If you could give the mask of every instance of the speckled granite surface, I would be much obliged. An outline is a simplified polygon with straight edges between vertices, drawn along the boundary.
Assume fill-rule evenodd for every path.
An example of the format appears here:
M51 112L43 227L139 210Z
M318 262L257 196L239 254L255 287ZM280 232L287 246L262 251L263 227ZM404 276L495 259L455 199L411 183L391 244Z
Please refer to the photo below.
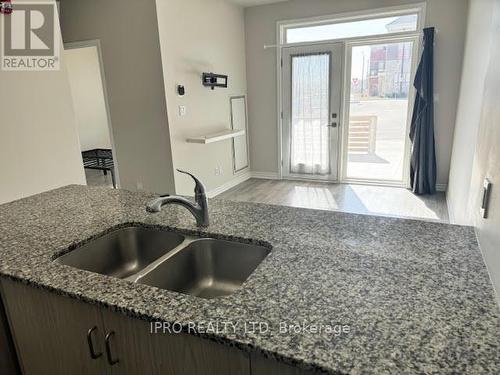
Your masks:
M240 289L231 296L208 300L158 289L67 267L53 262L54 257L72 246L112 227L126 223L167 226L181 230L196 231L192 217L181 207L167 206L161 214L148 214L143 207L150 197L145 194L72 186L0 206L0 275L17 279L147 320L161 320L169 322L265 322L270 329L253 332L240 330L198 334L249 351L259 351L267 356L308 369L321 370L333 374L500 374L500 319L492 288L472 228L432 223L217 200L210 200L211 225L205 233L265 241L273 246L272 252ZM278 326L282 324L350 325L350 333L335 336L332 332L281 333Z

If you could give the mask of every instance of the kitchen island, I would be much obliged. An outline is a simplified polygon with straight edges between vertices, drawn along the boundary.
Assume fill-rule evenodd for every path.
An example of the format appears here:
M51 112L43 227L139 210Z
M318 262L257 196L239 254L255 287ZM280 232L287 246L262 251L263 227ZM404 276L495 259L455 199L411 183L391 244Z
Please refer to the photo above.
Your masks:
M301 371L332 374L448 374L453 373L500 374L500 314L492 285L472 228L420 221L368 216L212 199L210 203L210 226L201 230L195 226L194 218L183 207L167 206L158 214L146 213L145 204L154 196L143 193L78 186L69 186L0 206L0 276L2 281L16 282L112 311L132 319L180 327L185 333L296 368ZM54 262L57 257L88 241L114 229L129 225L169 229L186 234L270 245L271 252L239 289L231 295L212 299L204 299L77 269Z

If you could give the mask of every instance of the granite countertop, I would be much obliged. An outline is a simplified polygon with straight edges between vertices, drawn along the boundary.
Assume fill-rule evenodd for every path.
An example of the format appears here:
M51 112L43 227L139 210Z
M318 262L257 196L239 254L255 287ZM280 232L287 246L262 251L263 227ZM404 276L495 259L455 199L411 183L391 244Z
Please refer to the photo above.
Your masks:
M159 214L146 213L144 207L151 195L99 188L70 186L0 206L0 276L19 280L149 321L177 322L182 324L210 322L262 322L268 327L256 331L240 329L215 332L196 332L200 336L250 352L257 351L266 356L307 369L321 370L331 374L449 374L453 373L500 374L500 314L487 271L477 244L473 228L425 222L210 199L211 226L197 234L268 242L273 248L271 253L237 292L229 296L208 300L79 270L53 262L54 257L75 245L114 227L128 223L163 226L186 232L197 232L192 216L182 207L168 206ZM299 332L282 332L284 324L300 325ZM340 335L337 326L345 327Z

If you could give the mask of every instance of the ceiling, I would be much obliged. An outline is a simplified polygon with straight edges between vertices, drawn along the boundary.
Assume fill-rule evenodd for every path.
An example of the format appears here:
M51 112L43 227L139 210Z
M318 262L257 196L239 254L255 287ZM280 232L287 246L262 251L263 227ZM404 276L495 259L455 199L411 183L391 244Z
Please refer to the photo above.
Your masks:
M245 7L249 7L254 6L266 4L275 3L286 1L289 1L287 0L229 0L232 2Z

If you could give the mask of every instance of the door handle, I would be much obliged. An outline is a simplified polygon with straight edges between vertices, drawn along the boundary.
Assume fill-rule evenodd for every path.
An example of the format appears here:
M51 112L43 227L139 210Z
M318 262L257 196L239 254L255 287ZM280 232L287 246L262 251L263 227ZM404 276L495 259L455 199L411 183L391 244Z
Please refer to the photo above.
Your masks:
M114 359L112 354L111 347L111 339L115 334L115 332L113 330L106 335L105 340L107 357L108 363L112 366L120 362L118 358Z
M337 122L332 122L331 124L327 125L327 127L334 128L336 128L338 126Z
M102 356L103 353L102 352L96 353L93 342L92 336L95 331L97 331L98 328L95 326L91 328L90 328L87 333L87 341L91 358L94 359L96 359Z

